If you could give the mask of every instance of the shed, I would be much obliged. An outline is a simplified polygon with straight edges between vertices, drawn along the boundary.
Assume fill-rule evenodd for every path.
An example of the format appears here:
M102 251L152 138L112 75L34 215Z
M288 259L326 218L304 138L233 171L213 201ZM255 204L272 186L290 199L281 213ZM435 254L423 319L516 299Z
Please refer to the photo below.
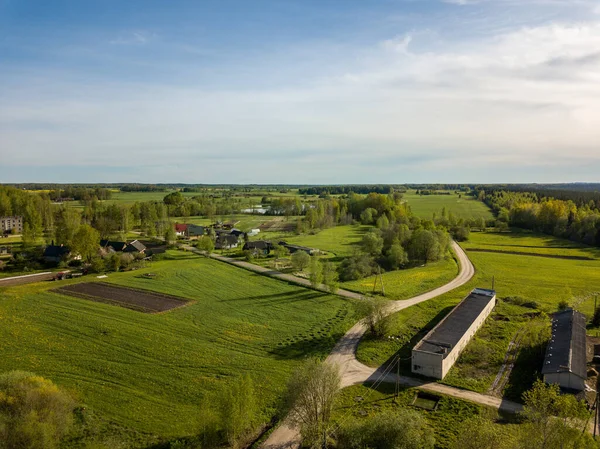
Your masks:
M577 391L584 391L587 377L586 342L586 319L584 315L572 309L569 309L555 313L552 318L552 329L551 338L547 348L542 373L545 382L551 384L558 384L562 389Z
M492 311L496 303L496 294L494 290L476 288L464 299L412 349L412 372L437 379L443 379L446 375L468 343Z

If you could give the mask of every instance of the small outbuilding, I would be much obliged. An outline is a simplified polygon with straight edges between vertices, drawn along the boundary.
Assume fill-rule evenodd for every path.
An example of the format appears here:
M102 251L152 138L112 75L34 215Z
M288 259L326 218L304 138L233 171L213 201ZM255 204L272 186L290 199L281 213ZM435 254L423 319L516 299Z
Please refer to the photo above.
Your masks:
M485 321L492 311L496 303L496 294L494 290L476 288L464 299L412 349L412 372L418 374L437 379L443 379L454 364L470 340Z
M63 245L57 245L51 244L46 247L43 254L43 258L45 262L50 263L58 263L66 259L70 256L71 252L69 248Z
M251 251L258 254L268 255L273 248L273 244L269 241L258 240L260 241L254 241L246 242L243 247L243 251Z
M584 315L572 309L568 309L554 314L552 318L552 327L551 338L546 350L546 354L542 371L545 383L559 385L562 389L576 391L585 391L585 382L587 378L586 339L586 319Z

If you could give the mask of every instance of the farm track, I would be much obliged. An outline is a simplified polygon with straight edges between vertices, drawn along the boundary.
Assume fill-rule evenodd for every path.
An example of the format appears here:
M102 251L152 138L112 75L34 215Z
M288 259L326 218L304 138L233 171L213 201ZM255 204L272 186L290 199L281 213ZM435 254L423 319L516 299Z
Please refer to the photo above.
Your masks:
M435 393L442 394L469 401L513 413L521 411L521 405L495 397L448 386L435 382L429 382L405 376L398 377L394 374L384 373L385 367L371 368L359 362L356 358L356 350L361 339L367 329L365 324L361 321L353 326L338 342L328 357L325 362L338 366L340 370L341 384L342 388L367 382L378 381L390 382L395 383L398 379L401 386L412 387ZM457 243L453 242L452 247L459 261L460 272L452 281L436 289L406 300L391 301L386 313L391 314L428 300L432 299L451 291L467 283L475 275L475 270L466 253ZM267 449L292 448L299 448L301 443L298 429L284 420L270 435L261 447ZM211 258L227 263L264 275L306 287L313 288L308 280L300 278L246 262L215 254L210 254ZM364 295L341 289L336 294L350 299L359 300L365 299ZM205 253L187 245L186 249L205 256ZM319 290L326 291L325 286L321 286Z
M56 273L52 272L45 272L41 273L26 275L12 277L0 279L0 287L7 287L39 282L44 281L48 281L53 279Z
M508 381L511 372L514 367L514 364L518 354L522 337L526 330L525 325L518 330L513 338L510 342L502 365L494 381L488 391L488 395L501 396L503 390Z

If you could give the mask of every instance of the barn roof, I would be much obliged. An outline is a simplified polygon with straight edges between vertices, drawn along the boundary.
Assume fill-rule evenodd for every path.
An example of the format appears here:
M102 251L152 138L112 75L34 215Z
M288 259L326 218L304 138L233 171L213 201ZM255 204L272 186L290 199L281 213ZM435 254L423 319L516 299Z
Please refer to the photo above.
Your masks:
M570 372L584 379L587 379L586 334L586 319L584 315L571 309L569 309L555 313L552 319L552 332L551 339L547 347L542 374L548 374L566 372Z
M484 289L475 289L465 298L439 323L415 346L414 350L443 354L444 358L461 339L476 319L495 297L495 291Z

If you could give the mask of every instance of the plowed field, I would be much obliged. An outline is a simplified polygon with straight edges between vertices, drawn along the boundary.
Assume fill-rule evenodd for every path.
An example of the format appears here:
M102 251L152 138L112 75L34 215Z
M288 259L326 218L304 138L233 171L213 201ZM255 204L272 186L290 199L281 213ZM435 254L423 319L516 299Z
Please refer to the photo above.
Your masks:
M178 297L157 293L135 289L120 287L104 283L94 282L90 283L83 283L71 285L57 289L56 291L63 294L93 301L115 305L147 313L154 313L166 311L186 305L189 301Z

